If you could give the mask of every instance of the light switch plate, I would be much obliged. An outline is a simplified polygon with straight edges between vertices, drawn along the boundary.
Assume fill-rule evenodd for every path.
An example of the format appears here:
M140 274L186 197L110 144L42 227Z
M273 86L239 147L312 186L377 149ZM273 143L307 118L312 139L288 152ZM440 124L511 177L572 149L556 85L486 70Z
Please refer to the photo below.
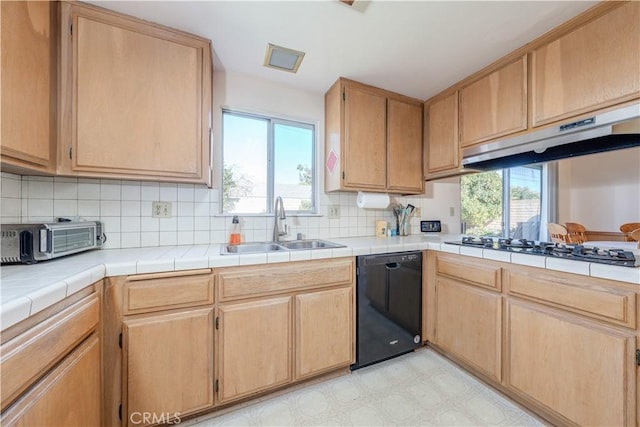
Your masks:
M152 218L172 218L172 202L157 202L152 202Z

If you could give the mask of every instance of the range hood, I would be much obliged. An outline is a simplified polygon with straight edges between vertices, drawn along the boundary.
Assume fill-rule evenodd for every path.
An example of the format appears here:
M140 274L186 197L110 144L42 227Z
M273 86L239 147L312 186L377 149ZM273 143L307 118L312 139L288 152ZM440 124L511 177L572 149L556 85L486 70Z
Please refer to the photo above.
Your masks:
M481 146L464 149L462 164L465 169L485 171L545 162L583 155L640 146L640 102L614 110L595 115L581 120L543 129L530 133L485 144Z

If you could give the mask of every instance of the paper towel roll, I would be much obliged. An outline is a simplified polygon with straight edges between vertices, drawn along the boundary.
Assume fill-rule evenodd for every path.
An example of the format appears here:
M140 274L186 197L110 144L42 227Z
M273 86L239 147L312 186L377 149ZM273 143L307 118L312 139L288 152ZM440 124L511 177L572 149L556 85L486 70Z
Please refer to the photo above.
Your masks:
M386 193L374 193L358 192L357 199L357 207L365 209L383 209L388 207L390 203L390 196Z

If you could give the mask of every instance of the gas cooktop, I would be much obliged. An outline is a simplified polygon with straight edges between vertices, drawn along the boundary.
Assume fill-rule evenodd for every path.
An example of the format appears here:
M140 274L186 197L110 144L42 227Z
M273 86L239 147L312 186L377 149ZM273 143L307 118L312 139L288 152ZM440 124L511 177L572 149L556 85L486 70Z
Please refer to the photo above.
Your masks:
M522 239L496 238L486 237L464 236L461 241L451 242L444 242L449 244L478 247L480 248L511 252L555 257L588 262L630 267L640 266L640 262L632 252L619 249L603 249L593 246L586 246L575 244L569 244L546 242L537 242L532 240Z

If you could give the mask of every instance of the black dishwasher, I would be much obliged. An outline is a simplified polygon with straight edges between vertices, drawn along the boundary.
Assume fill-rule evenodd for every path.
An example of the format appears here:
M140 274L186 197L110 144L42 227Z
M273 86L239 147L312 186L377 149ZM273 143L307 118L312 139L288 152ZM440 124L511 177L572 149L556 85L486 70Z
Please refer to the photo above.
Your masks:
M353 370L409 352L421 346L422 255L420 251L361 256L357 256L357 294L356 363L351 366Z

